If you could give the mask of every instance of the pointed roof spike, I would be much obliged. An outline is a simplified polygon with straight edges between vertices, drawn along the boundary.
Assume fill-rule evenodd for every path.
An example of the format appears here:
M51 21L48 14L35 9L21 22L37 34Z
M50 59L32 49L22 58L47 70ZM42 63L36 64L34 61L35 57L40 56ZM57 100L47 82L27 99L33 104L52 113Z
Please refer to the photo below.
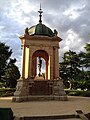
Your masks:
M41 6L41 2L40 4L40 8L38 12L39 12L39 18L40 16L39 23L42 23L42 19L41 19L43 11L42 12Z
M42 10L41 7L41 2L40 5L40 10Z

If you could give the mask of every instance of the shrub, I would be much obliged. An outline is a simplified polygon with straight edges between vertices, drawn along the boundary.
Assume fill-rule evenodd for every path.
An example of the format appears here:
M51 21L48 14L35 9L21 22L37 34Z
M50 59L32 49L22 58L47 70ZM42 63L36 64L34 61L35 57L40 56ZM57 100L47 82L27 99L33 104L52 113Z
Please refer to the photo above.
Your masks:
M77 96L90 97L90 91L86 91L78 90L65 90L66 94L72 96Z
M0 88L0 97L13 96L14 92L15 92L15 88Z

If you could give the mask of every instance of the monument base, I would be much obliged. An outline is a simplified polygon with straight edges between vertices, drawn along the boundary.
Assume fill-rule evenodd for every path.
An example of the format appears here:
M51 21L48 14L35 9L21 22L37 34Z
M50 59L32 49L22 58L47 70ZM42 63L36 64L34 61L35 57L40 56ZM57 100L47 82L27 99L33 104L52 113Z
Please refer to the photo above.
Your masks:
M34 96L14 96L12 100L12 102L17 102L30 101L53 101L51 100L55 101L53 100L58 101L67 101L67 96L59 96L47 95L49 96L45 95L39 96L40 95L36 95Z
M66 101L67 99L67 97L65 92L63 88L63 84L62 80L35 80L37 81L30 79L20 79L17 84L16 90L14 94L14 96L12 100L14 102L30 101L34 101L47 100L59 100Z

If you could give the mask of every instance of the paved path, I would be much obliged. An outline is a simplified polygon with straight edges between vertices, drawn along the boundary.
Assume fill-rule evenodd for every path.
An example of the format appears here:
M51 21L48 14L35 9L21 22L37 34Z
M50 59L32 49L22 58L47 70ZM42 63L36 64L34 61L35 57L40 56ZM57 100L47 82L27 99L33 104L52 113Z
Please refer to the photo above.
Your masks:
M12 97L1 97L0 100L0 107L11 107L13 111L15 116L23 117L24 116L38 116L42 115L40 116L45 115L58 115L63 114L61 115L68 114L75 114L75 110L81 110L85 113L90 113L90 97L68 97L68 101L35 101L15 103L16 102L11 102Z

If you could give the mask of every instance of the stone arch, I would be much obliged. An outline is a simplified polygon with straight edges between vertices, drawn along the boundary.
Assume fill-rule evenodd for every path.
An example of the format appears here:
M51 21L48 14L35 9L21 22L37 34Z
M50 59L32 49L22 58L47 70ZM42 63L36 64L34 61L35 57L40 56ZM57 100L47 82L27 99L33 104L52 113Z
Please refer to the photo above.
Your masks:
M33 53L32 58L32 74L31 72L32 76L34 76L35 77L37 73L37 68L36 70L37 66L37 57L40 57L44 59L45 60L46 70L45 69L46 72L45 79L48 79L48 65L49 57L48 53L44 50L40 49L41 50L37 50Z

